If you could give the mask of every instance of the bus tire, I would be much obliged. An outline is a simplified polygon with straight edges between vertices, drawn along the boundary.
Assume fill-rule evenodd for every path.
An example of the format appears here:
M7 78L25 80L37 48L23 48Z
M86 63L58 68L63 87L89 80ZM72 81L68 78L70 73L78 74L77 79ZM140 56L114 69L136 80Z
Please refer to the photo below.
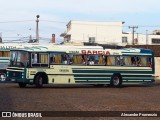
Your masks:
M25 88L27 84L26 83L22 83L20 82L18 83L20 88Z
M34 81L37 88L41 88L43 85L43 78L39 73L37 76L36 74L35 80L36 81Z
M120 75L121 74L115 74L111 77L111 81L110 85L114 87L120 87L122 83L122 79Z

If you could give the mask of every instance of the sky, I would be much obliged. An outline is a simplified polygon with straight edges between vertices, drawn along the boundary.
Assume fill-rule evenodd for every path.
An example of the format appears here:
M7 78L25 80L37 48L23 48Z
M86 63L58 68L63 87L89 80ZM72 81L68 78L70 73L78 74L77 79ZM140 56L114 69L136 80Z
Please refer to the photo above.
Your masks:
M126 22L123 26L123 31L128 32L133 31L127 27L130 26L138 26L138 30L137 28L135 32L145 34L147 30L150 34L153 30L160 29L160 0L0 0L1 5L0 10L0 33L4 41L17 40L28 38L31 34L33 38L36 36L36 15L40 15L39 22L39 36L45 40L50 40L52 34L56 34L56 38L57 42L63 41L63 38L59 35L65 31L66 31L66 24L71 20L87 21L118 22Z

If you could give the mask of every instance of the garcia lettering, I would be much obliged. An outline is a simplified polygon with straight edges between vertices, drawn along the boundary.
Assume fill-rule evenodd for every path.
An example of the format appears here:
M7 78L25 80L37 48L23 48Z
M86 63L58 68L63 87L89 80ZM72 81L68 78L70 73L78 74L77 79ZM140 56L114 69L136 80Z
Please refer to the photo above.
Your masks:
M110 52L109 51L97 50L82 50L82 54L101 54L110 55Z

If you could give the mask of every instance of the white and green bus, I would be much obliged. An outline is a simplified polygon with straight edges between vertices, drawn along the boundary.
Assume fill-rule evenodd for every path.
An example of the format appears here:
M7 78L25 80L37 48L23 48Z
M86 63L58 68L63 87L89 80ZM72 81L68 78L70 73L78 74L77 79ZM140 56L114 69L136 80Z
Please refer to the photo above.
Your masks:
M10 64L7 70L7 78L14 82L18 83L20 87L26 87L27 84L33 84L37 87L41 87L45 84L83 84L102 85L109 84L115 87L119 87L123 84L146 83L150 83L155 81L155 77L153 75L155 71L154 68L154 54L152 50L146 49L128 48L113 50L115 49L104 49L106 50L96 48L88 47L84 47L80 48L76 47L63 47L65 46L59 47L44 47L40 47L25 48L23 49L11 50L11 55Z

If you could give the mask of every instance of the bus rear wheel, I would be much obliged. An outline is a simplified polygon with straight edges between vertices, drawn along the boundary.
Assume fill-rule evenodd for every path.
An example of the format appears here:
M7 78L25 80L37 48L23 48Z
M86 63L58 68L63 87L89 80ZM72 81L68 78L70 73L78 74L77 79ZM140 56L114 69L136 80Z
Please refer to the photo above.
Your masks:
M25 88L27 84L26 83L22 83L20 82L18 83L20 88Z
M118 74L114 74L111 79L111 81L110 85L114 87L120 87L122 83L122 79L120 75Z
M40 74L36 76L35 79L35 84L37 88L41 88L43 85L43 78Z

